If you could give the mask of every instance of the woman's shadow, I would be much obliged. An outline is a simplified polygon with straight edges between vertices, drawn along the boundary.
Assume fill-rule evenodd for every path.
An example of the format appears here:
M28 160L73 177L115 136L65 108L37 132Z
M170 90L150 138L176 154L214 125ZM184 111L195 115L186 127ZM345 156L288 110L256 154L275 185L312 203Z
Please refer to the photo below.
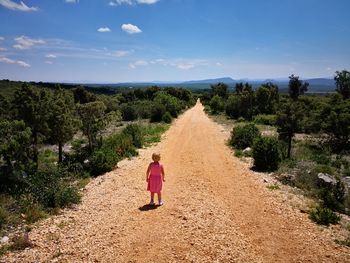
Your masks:
M145 205L144 205L138 208L140 211L146 211L153 210L158 208L158 205L155 205L147 204Z

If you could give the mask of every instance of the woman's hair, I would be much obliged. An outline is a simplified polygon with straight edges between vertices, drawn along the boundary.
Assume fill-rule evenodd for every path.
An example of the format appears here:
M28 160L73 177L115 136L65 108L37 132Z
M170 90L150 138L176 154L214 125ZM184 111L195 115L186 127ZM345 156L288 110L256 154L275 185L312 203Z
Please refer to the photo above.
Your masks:
M160 153L153 153L152 156L152 160L156 162L160 160Z

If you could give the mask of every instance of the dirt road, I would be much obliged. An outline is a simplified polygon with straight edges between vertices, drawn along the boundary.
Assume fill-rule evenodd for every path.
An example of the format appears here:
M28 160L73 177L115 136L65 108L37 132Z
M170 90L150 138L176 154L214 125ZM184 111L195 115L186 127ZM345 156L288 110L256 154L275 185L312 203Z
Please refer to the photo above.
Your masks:
M11 254L1 260L5 262L350 262L350 250L335 243L330 231L311 223L307 216L284 201L277 192L268 190L247 167L236 158L225 144L226 134L222 132L220 127L208 118L203 111L202 105L198 103L195 107L185 113L179 118L165 135L163 141L157 146L142 150L137 158L121 162L118 169L95 180L88 185L82 204L73 210L67 210L63 214L44 221L29 234L35 246L18 254ZM166 173L166 180L164 190L164 206L144 211L144 205L149 202L149 196L146 191L145 172L148 164L151 160L151 152L160 150Z

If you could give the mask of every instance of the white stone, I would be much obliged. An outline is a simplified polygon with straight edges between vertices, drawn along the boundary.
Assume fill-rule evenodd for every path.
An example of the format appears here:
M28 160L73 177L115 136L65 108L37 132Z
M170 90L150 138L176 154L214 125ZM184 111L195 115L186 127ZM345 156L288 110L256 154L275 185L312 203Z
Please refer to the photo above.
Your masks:
M5 236L1 238L0 242L1 244L5 244L9 242L9 237L7 236Z
M249 147L248 147L244 149L243 152L243 153L247 153L251 152L252 149Z
M317 177L327 183L336 184L337 182L335 178L334 178L330 175L322 173L320 173L316 176L319 176Z

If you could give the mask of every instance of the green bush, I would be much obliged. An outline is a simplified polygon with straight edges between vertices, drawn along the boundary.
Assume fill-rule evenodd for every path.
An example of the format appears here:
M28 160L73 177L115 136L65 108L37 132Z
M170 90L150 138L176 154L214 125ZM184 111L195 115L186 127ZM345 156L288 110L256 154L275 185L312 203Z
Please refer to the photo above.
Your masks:
M337 215L331 210L330 209L319 206L318 206L310 212L310 219L317 223L318 224L327 226L331 224L336 224L340 221L340 217Z
M80 203L81 199L81 195L79 193L78 189L74 186L61 185L55 195L56 202L58 206L62 208L70 205L71 204L76 204Z
M135 106L128 104L123 104L121 107L121 113L123 121L131 121L137 119L138 117L137 111Z
M334 169L331 166L327 165L323 165L319 164L315 166L313 170L313 172L318 173L323 173L332 174L334 173Z
M129 124L131 125L127 125L122 132L123 133L127 135L131 135L133 145L137 148L142 148L144 142L143 139L142 129L140 125L136 124Z
M45 217L46 215L46 214L41 205L37 203L31 203L31 204L25 207L23 211L26 216L26 222L31 223L33 223Z
M116 152L109 148L105 147L102 148L94 151L90 158L89 162L90 168L90 172L92 176L97 176L103 174L112 170L117 163L118 161L118 156Z
M161 122L162 120L163 115L166 113L166 107L163 105L159 103L154 103L154 105L151 111L151 122Z
M251 124L239 125L235 126L232 131L230 140L229 144L238 149L244 149L248 147L252 146L255 139L261 136L260 132L256 126L254 124L250 123Z
M219 112L223 111L225 108L224 100L218 95L215 95L210 101L210 106L213 114L217 114Z
M277 139L278 138L270 137L258 137L254 142L252 149L252 156L253 154L255 168L258 170L265 171L272 171L277 170L281 160L279 149L279 143Z
M276 123L276 115L272 115L261 114L254 116L253 122L256 124L260 124L274 126Z
M103 143L102 148L106 148L110 149L117 154L118 158L120 159L123 157L127 157L132 156L137 154L137 153L133 144L133 137L129 134L125 133L121 132L123 133L112 135L105 139Z
M139 118L145 119L149 119L151 116L152 103L149 101L136 101L134 105L135 105L136 112Z
M157 94L155 98L154 97L155 104L162 105L164 106L165 110L161 116L159 121L161 121L162 116L166 113L164 112L168 112L170 113L172 117L176 118L178 115L178 114L184 106L183 102L181 101L177 98L163 91L159 91L161 92L157 92Z
M240 108L241 104L241 101L239 97L240 96L230 95L226 102L225 111L226 115L233 119L236 119L240 117L241 112Z
M48 165L41 170L29 176L28 181L28 192L32 194L36 202L40 203L45 208L52 208L61 207L62 203L64 207L70 203L63 204L60 200L62 197L62 192L64 193L65 189L71 189L70 191L77 191L77 189L71 186L66 180L70 175L65 170L57 168L58 167Z
M172 121L172 117L170 113L168 112L167 112L163 115L162 120L163 122L167 123L171 123Z
M318 192L318 196L321 200L324 206L334 211L344 211L345 193L345 187L344 185L339 179L335 185L331 184L322 183Z

